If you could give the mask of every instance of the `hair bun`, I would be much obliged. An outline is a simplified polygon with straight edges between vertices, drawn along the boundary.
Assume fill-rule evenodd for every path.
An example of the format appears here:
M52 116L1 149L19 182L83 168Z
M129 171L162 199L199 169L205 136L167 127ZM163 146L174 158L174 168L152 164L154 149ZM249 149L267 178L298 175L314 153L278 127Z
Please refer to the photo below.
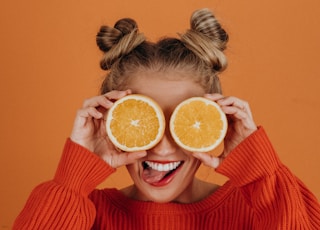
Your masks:
M114 28L115 28L122 32L123 36L124 35L131 33L133 31L138 29L137 23L132 19L130 18L123 18L115 23Z
M102 69L106 70L110 69L113 63L124 55L127 54L143 42L145 38L142 33L138 33L138 28L137 24L133 19L127 18L123 18L116 22L113 28L108 26L102 26L97 34L96 38L96 42L98 46L101 51L105 52L104 56L100 64Z
M206 8L195 11L192 15L190 21L190 25L191 29L184 34L180 35L182 41L186 46L188 48L207 63L212 66L213 70L221 72L227 67L227 61L226 57L223 52L226 48L226 45L228 41L228 35L210 10Z
M116 22L113 28L108 26L102 25L96 37L96 41L98 46L101 51L106 52L110 50L112 46L113 46L118 43L121 38L125 35L135 30L137 30L137 23L132 19L128 18L124 18Z
M226 44L228 41L228 35L224 29L223 29L218 21L210 10L206 8L202 9L194 12L191 17L190 23L191 29L199 32L206 36L215 42L216 42L220 50L224 50L226 48Z

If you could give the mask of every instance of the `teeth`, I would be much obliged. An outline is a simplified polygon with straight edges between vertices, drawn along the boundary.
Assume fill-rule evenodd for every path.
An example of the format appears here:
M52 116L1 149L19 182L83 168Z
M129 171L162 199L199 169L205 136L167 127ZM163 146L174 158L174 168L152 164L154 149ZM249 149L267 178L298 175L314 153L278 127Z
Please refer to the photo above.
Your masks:
M163 163L158 163L147 161L144 162L148 165L148 166L154 170L161 171L170 171L175 169L182 163L180 162L174 162L162 164Z

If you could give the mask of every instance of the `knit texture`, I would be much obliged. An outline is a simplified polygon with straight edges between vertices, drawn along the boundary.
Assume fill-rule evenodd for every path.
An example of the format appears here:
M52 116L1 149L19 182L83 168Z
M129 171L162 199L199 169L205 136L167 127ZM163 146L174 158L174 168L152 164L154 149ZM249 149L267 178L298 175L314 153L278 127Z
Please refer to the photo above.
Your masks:
M217 171L227 176L230 180L208 197L198 202L189 204L145 202L129 199L116 189L106 189L98 190L94 188L115 171L97 156L68 139L54 179L40 185L33 190L24 208L16 220L13 229L112 229L159 230L230 229L320 229L320 205L315 197L300 180L295 177L279 160L263 128L259 129L234 149L219 167Z

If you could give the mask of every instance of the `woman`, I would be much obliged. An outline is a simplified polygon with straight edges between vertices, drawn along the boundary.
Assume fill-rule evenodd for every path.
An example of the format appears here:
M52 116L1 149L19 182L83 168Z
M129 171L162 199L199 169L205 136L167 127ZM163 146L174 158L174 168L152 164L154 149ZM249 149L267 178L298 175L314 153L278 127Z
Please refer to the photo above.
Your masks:
M73 130L70 137L66 142L62 157L54 179L35 188L15 223L14 229L183 229L320 229L320 211L319 204L315 197L280 161L262 127L256 127L248 103L236 97L226 97L222 96L218 75L228 66L224 53L229 37L214 16L207 8L195 12L191 18L191 29L177 38L167 38L154 43L146 41L143 34L139 33L136 23L131 19L120 19L114 27L102 26L97 36L97 44L104 54L101 64L102 69L109 71L101 89L101 95L86 100L76 116ZM161 107L168 122L175 107L185 99L196 96L203 96L218 103L228 118L229 124L222 157L216 158L204 153L191 153L177 146L167 129L162 139L156 146L149 150L130 153L116 151L106 134L103 116L112 106L114 101L132 93L139 93L153 98ZM95 187L122 166L126 166L134 184L121 190L111 189L96 190ZM211 167L231 179L222 186L208 183L195 178L195 174L201 163ZM163 174L159 168L169 163L174 163L170 174Z

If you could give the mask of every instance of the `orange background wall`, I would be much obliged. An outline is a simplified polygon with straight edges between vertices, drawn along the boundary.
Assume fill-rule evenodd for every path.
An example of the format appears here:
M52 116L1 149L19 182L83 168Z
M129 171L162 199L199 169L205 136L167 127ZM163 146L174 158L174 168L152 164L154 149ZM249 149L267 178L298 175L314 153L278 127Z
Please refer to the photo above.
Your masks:
M165 35L174 35L187 29L191 12L201 7L212 8L230 35L230 43L227 53L230 63L229 68L221 77L226 95L233 95L249 100L257 123L264 125L283 162L320 198L320 172L319 168L320 156L320 72L319 68L320 52L320 0L259 1L253 0L240 1L236 0L166 0L152 1L146 0L96 1L75 0L63 1L19 0L2 2L0 10L0 75L1 79L0 88L0 136L0 174L1 178L0 191L0 229L9 229L15 217L21 209L33 187L43 181L49 180L54 174L65 139L70 133L76 111L82 104L83 99L97 94L99 85L104 74L99 68L100 53L95 44L95 35L100 25L106 23L112 25L119 17L132 17L136 19L142 31L152 40ZM112 186L121 187L128 184L129 180L125 170L121 169L101 186ZM199 174L203 178L222 184L224 179L207 169L201 169Z

